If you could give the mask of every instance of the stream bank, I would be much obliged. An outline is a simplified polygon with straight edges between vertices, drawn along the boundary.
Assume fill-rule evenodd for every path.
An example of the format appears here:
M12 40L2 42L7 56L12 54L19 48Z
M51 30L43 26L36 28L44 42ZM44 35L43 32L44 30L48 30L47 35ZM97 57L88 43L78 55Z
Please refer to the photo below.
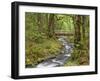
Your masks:
M61 43L63 45L63 49L61 51L59 55L54 58L50 58L43 61L36 65L36 68L49 67L53 67L64 66L65 62L67 61L70 56L71 58L71 54L73 49L73 44L70 43L66 41L64 37L62 36L63 37L59 37L58 39Z

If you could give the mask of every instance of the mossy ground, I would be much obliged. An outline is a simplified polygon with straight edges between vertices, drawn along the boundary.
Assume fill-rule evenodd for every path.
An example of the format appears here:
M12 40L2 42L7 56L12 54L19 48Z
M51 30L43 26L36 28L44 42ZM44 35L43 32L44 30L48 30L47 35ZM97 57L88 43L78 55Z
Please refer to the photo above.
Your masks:
M39 63L40 62L49 58L54 57L60 53L58 52L60 52L62 47L61 46L61 45L57 39L56 39L50 38L52 39L46 39L41 42L42 43L30 42L26 43L26 68L28 64L29 65L32 64L30 65L35 66L35 64Z

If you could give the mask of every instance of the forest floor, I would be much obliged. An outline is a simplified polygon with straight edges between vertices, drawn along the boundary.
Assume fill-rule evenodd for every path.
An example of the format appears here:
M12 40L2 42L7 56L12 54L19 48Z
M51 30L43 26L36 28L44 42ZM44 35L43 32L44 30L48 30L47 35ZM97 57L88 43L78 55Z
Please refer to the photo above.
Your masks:
M41 42L41 43L32 42L26 43L29 45L26 45L26 67L33 67L40 62L46 60L46 59L54 57L58 55L62 48L61 44L60 43L57 39L49 38L51 39L46 39Z
M34 67L41 62L46 60L50 58L53 58L59 55L63 47L61 43L59 42L57 38L48 38L50 39L45 39L41 42L40 43L32 42L27 43L26 46L27 50L26 48L26 68L29 68ZM71 58L70 56L66 62L65 62L64 66L75 66L84 65L88 65L89 63L89 51L87 47L86 48L86 44L84 48L83 44L85 43L84 41L81 43L73 45L75 46L73 49L73 53L72 51ZM74 44L73 37L69 37L67 41Z

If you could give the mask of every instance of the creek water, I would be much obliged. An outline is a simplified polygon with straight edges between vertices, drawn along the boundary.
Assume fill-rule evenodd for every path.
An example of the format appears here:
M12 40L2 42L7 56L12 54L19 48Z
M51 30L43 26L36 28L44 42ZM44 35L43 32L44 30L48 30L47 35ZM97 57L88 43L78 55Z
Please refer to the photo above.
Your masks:
M51 67L64 66L65 62L67 61L70 56L71 58L71 54L73 50L73 44L67 42L63 36L59 37L58 39L61 43L63 45L63 49L61 50L60 54L57 54L59 55L53 58L46 59L46 60L41 62L37 65L35 66L38 68L47 67Z

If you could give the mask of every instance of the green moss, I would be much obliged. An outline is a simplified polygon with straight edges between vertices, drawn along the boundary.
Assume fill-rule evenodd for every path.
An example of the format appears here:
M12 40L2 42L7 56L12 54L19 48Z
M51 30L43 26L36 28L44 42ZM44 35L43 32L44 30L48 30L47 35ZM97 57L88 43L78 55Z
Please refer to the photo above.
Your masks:
M86 39L84 40L83 40L77 43L78 44L74 43L74 48L72 53L71 56L67 62L66 60L65 66L76 66L85 65L89 65L89 42L87 41L90 41Z
M88 50L84 50L82 49L80 50L79 48L79 50L75 48L74 48L73 52L69 60L69 61L66 62L65 66L70 66L74 65L72 66L77 65L88 65L89 63L89 54Z
M34 65L33 66L39 62L41 62L41 61L46 59L49 58L54 57L59 54L59 53L61 49L61 45L57 40L50 38L52 39L46 39L41 43L36 43L38 42L34 43L36 42L27 43L26 46L26 65L30 64Z
M70 60L68 61L63 65L66 66L77 66L78 64L77 63Z

